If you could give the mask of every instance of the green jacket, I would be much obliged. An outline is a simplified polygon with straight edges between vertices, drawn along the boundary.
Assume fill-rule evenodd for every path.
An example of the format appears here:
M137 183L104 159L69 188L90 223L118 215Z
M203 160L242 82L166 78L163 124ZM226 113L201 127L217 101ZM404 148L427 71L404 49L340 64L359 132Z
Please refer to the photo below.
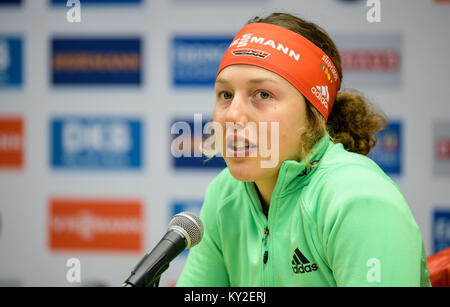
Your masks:
M289 160L282 163L277 181L272 195L268 217L263 213L259 197L253 182L244 182L233 179L227 167L208 185L200 216L205 228L203 240L190 250L185 266L176 286L430 286L426 257L420 232L408 205L395 183L371 160L363 155L347 152L341 144L334 144L326 134L315 146L310 161L314 161L314 167L307 166L304 162Z

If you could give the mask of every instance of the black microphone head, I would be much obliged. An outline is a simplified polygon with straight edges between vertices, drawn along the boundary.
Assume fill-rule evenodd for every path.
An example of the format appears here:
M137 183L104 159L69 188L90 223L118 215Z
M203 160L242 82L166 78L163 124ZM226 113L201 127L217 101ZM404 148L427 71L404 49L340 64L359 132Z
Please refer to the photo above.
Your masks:
M192 247L196 245L201 241L203 234L203 225L199 217L192 213L187 211L174 215L170 222L168 229L171 230L175 230L181 232L186 239L187 243L186 249Z

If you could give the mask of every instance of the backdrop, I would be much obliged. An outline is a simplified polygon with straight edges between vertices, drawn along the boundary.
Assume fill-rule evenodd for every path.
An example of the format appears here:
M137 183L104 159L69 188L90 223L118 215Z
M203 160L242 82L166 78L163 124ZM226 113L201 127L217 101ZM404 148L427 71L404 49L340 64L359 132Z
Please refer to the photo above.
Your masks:
M210 120L215 101L213 83L221 56L234 35L249 19L276 11L289 12L317 23L327 31L338 45L343 60L344 88L353 88L362 92L388 115L389 127L379 134L379 143L370 156L392 177L406 197L422 233L428 256L450 245L450 62L449 58L450 0L349 1L329 0L314 1L298 0L88 0L75 1L55 0L1 0L0 5L0 285L35 286L119 286L144 254L153 248L166 231L170 217L180 211L200 211L206 186L225 165L218 157L205 164L201 157L174 157L170 146L178 131L170 129L175 122L188 122L190 133L179 136L195 146L202 127L194 124L194 117L205 123ZM174 285L181 271L188 252L184 252L172 264L161 280L163 286Z

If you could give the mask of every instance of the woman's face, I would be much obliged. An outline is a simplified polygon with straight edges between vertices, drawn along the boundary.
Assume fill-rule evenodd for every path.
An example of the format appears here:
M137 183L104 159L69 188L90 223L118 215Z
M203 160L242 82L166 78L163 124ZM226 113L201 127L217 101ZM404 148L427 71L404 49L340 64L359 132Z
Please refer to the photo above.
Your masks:
M256 66L240 64L229 66L222 70L218 76L215 83L216 101L213 118L222 128L223 145L221 152L232 175L237 179L243 181L256 181L277 175L282 162L286 160L298 160L298 149L301 143L301 136L306 126L306 100L298 90L282 77L268 70ZM234 124L234 130L226 127Z

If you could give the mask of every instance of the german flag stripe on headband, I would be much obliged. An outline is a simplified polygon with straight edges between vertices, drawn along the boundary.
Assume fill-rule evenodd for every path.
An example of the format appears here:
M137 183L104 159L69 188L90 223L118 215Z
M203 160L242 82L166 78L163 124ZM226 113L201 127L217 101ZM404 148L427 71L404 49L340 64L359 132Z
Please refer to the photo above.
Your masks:
M330 114L336 94L340 87L340 79L336 68L330 59L322 50L307 39L299 34L279 26L265 23L250 23L243 27L236 35L222 59L217 75L227 66L235 64L248 64L258 66L274 72L287 80L303 94L327 120Z

